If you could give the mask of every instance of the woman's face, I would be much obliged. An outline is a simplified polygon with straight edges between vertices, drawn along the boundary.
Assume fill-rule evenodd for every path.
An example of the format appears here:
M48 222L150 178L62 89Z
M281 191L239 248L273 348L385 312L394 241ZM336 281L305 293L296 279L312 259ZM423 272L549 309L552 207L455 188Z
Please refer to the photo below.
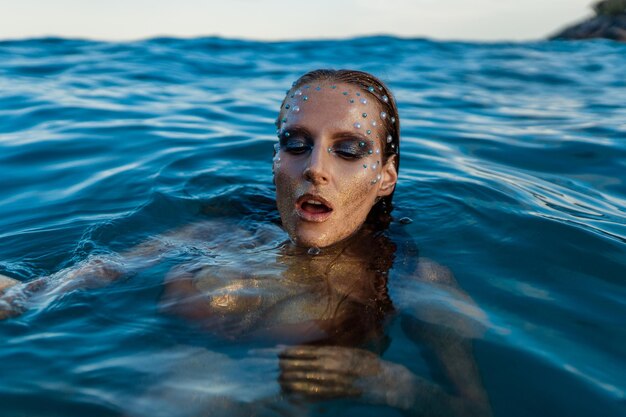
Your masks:
M290 93L282 113L281 128L279 132L280 146L274 159L274 169L277 197L277 203L283 225L293 241L299 246L314 247L325 247L338 242L351 235L360 228L378 197L389 195L393 190L397 177L392 157L383 165L383 141L386 136L382 126L382 119L388 116L380 111L373 96L366 91L348 84L312 83L308 88L304 86Z

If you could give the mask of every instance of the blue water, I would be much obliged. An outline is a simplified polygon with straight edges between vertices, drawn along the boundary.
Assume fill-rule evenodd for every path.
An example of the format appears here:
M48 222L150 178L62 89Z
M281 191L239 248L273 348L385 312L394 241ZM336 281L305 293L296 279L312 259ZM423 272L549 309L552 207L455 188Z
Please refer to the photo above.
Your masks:
M626 416L626 45L610 42L467 43L371 37L348 40L268 43L218 39L155 39L130 44L51 39L0 42L0 273L26 282L67 269L94 255L111 256L161 233L207 218L263 224L274 218L271 162L277 110L285 91L302 72L321 67L362 69L380 76L396 94L402 123L402 158L393 222L387 234L401 249L412 239L421 255L451 268L460 286L482 311L483 334L471 335L475 359L495 416ZM0 322L0 404L2 416L219 415L336 415L400 415L397 410L345 400L293 404L280 396L274 347L222 342L187 322L164 313L157 307L165 272L176 262L171 260L106 287L72 291L38 301L22 315ZM386 330L390 343L383 357L417 371L425 368L418 348L408 342L396 320ZM430 297L405 288L407 271L399 261L391 268L388 286L392 299ZM204 407L202 401L218 396L229 400ZM180 257L194 256L188 247Z

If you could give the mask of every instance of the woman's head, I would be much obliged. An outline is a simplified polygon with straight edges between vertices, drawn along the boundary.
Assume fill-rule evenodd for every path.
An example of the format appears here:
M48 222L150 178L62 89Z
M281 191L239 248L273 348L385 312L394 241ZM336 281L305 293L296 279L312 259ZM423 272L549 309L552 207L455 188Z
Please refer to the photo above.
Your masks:
M304 75L293 84L282 104L277 122L279 141L273 167L277 192L277 202L283 225L294 242L301 246L326 247L349 237L361 227L365 221L378 221L381 217L387 217L391 209L391 200L397 179L399 160L399 120L393 96L381 81L367 73L347 70L316 70Z

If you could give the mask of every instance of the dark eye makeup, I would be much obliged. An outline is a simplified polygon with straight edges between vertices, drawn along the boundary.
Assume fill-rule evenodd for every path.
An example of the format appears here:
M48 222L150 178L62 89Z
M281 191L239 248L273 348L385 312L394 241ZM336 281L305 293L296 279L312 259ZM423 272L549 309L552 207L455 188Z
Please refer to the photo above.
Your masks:
M368 150L372 149L371 148L371 144L367 141L359 139L350 139L346 140L337 141L332 148L334 153L341 157L345 159L359 159L369 155Z
M367 156L372 153L373 144L371 140L367 140L358 136L352 136L336 140L329 150L332 153L343 159L350 160L356 160ZM281 150L289 154L298 155L303 154L313 149L314 145L313 140L308 136L302 132L286 130L279 135Z

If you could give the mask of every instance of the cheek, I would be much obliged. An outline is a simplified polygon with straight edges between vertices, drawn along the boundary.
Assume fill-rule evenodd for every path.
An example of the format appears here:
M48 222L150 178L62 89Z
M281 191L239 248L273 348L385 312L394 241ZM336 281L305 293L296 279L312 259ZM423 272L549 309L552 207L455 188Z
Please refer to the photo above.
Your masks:
M375 198L375 184L372 183L380 169L371 169L368 158L364 158L364 162L359 164L358 170L347 173L340 178L338 185L339 185L340 193L344 206L355 210L369 212Z
M273 170L277 187L280 182L283 186L288 183L295 183L299 179L301 175L301 171L298 170L298 166L289 158L282 158L279 153L274 159Z
M292 207L294 196L297 193L298 175L290 164L281 161L274 164L274 182L276 186L276 198L279 211L282 211L288 207Z

